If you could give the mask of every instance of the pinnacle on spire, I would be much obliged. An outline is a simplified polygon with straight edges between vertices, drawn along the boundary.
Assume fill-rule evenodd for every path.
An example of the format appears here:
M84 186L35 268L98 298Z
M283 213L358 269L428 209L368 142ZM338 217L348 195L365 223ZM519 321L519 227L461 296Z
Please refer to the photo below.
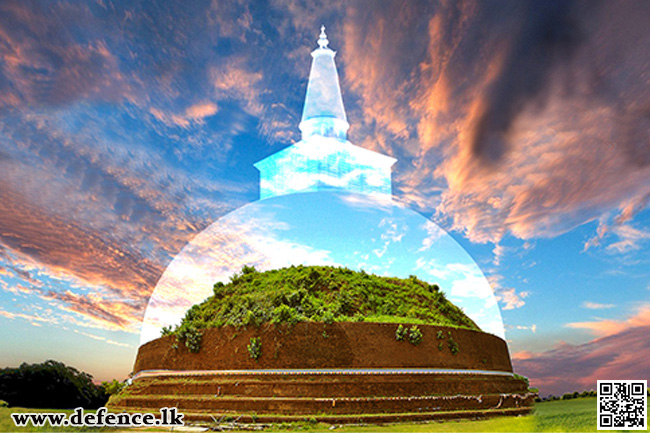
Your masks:
M329 42L323 24L318 42L319 48L315 49L311 54L313 58L311 68L301 123L299 127L302 132L302 138L305 139L314 135L337 138L345 140L349 126L343 104L336 65L334 60L335 52L328 47Z
M321 31L318 42L319 47L323 49L327 48L329 41L328 42L327 36L325 32L325 27L323 24L321 27Z

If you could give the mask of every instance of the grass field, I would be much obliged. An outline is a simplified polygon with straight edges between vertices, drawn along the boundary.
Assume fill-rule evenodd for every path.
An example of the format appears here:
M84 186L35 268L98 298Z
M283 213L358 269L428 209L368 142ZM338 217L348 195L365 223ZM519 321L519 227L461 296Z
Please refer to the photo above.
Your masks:
M539 403L535 404L534 414L520 417L503 417L477 421L453 421L411 424L397 424L381 426L352 426L337 428L334 432L490 432L598 432L596 425L597 412L596 397ZM329 426L318 426L311 431L328 431Z
M478 421L455 421L382 425L352 426L341 426L331 430L329 425L321 424L312 425L307 423L284 425L279 425L265 431L273 432L284 431L335 432L478 432L599 432L596 428L596 398L582 398L570 400L564 400L536 404L534 414L520 417L504 417ZM13 408L0 408L0 432L23 431L27 432L40 431L115 431L109 428L99 429L79 429L42 427L16 428L10 416L11 412L61 412L72 413L72 411ZM142 431L140 428L131 431ZM129 429L119 429L124 431Z

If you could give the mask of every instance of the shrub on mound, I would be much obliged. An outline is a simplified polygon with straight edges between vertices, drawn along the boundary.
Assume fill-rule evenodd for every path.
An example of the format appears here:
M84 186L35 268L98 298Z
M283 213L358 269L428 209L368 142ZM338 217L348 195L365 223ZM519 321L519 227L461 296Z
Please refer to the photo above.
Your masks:
M362 271L358 272L345 268L325 266L293 266L283 269L260 272L249 266L245 266L240 273L233 275L227 284L220 282L214 285L214 295L189 309L180 325L173 330L165 329L164 333L182 336L184 330L228 326L259 326L266 323L281 324L293 324L306 321L330 323L359 321L360 317L369 322L421 324L448 326L478 330L478 326L457 307L448 301L437 285L428 283L413 276L406 279L373 275Z

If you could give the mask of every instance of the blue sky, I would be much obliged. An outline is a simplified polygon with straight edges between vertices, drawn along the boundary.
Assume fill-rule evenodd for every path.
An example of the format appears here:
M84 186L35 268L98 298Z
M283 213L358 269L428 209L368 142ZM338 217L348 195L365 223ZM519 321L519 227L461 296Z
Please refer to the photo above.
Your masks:
M173 257L196 235L225 214L259 198L259 176L252 164L296 142L311 57L321 24L325 23L336 58L350 129L348 137L355 144L397 158L393 171L393 198L443 227L476 260L498 296L516 371L529 376L544 394L593 388L597 378L648 379L650 311L650 109L649 5L645 2L401 2L219 1L189 2L101 2L56 1L40 2L3 1L0 7L0 333L3 343L0 366L57 359L87 371L100 380L123 377L130 371L139 340L139 329L151 291Z

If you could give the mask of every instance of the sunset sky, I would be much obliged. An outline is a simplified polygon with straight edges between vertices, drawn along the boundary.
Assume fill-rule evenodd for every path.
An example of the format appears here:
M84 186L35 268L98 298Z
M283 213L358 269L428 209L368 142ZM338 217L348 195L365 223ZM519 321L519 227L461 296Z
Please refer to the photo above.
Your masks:
M597 379L650 379L650 11L648 1L420 1L163 1L3 1L0 7L0 367L56 359L90 373L98 380L123 379L131 370L139 342L140 326L151 291L169 263L187 242L219 218L259 198L259 174L252 164L300 140L300 120L311 59L321 24L325 24L338 67L352 143L397 158L393 171L393 199L440 225L471 255L488 279L499 302L515 370L529 377L542 395L594 388Z

